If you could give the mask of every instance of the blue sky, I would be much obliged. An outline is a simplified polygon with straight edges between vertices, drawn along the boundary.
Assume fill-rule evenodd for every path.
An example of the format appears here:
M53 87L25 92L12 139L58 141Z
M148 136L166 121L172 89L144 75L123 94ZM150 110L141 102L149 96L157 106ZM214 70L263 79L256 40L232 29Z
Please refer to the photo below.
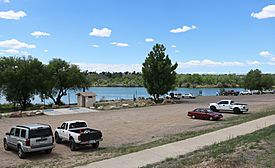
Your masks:
M72 63L79 65L81 69L92 71L139 71L148 53L156 43L165 44L166 52L173 61L179 64L177 73L234 73L243 74L252 69L258 68L266 73L275 73L275 1L263 0L232 0L228 1L214 0L203 1L199 0L133 0L129 1L123 0L104 0L98 1L90 0L0 0L0 56L14 56L31 55L46 63L53 58L61 58Z

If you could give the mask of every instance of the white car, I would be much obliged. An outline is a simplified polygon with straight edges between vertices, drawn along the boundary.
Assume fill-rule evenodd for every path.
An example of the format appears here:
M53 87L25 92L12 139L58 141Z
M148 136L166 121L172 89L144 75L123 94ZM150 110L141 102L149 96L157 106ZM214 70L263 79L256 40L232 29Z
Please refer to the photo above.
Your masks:
M249 109L247 104L239 103L235 103L234 101L230 100L222 100L216 103L210 103L209 108L214 111L216 112L219 111L233 111L235 113L240 113L247 112Z
M193 94L189 93L190 94L186 94L182 95L182 98L189 99L195 99L196 98Z
M241 90L240 95L252 95L252 92L249 90L244 90L246 91L242 91Z

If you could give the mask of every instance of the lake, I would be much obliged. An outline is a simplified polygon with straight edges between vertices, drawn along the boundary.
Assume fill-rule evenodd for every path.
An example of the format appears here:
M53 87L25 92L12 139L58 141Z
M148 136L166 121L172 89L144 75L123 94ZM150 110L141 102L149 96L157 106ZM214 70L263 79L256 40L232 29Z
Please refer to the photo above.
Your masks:
M110 100L129 99L133 99L133 97L144 97L146 98L150 96L144 87L91 87L86 91L90 91L96 93L97 97L96 98L97 101L104 99L105 100ZM183 93L181 94L191 93L196 96L198 96L201 90L202 96L216 96L216 92L220 92L220 88L175 88L177 89L172 92L177 93ZM73 103L77 103L77 98L75 94L79 92L80 91L69 91L67 95L62 98L62 101L68 104L70 100L71 105ZM36 103L40 104L43 103L39 97L35 96L34 100L32 100L32 103ZM242 91L245 89L241 88L227 88L224 90L229 90ZM5 103L6 103L5 98L2 96L0 99L0 104ZM50 100L45 100L46 105L53 102Z

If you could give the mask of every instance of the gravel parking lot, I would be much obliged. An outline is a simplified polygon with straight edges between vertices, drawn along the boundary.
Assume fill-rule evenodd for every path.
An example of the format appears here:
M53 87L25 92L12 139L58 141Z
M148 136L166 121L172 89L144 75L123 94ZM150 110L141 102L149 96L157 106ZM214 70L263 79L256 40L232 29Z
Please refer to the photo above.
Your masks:
M7 133L12 125L30 123L46 123L51 125L53 130L64 121L69 120L74 120L78 119L87 121L90 127L100 129L103 133L104 140L100 145L101 147L120 146L124 144L132 144L145 143L164 136L195 129L196 126L200 126L213 121L201 120L193 120L186 116L188 111L198 107L207 107L211 102L215 102L222 99L231 99L238 102L247 103L249 106L249 112L252 113L258 111L265 110L269 108L275 108L275 95L249 95L245 96L209 97L198 97L197 99L187 100L180 104L153 106L150 107L114 110L91 113L75 114L55 116L42 116L19 118L4 118L0 119L0 136L3 137L6 131ZM0 167L15 166L27 162L49 159L49 160L57 156L70 156L72 153L67 145L63 144L58 144L51 155L42 154L42 155L33 154L24 160L18 158L15 152L5 151L3 148L3 143L1 139L0 146ZM236 114L224 113L224 117L225 119ZM82 151L77 151L73 153L77 153Z

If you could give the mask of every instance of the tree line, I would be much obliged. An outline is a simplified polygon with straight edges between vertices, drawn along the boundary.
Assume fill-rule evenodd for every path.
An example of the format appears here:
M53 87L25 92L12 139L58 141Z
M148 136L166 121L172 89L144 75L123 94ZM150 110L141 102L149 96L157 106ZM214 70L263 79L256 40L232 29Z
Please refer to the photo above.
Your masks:
M77 65L71 64L61 59L53 58L48 64L44 64L36 58L30 57L0 57L0 93L5 96L7 101L20 105L21 109L25 110L35 95L39 95L41 99L51 99L56 105L63 105L61 98L66 95L69 90L83 89L83 91L90 86L144 86L149 94L153 96L157 103L159 96L167 93L177 87L217 87L221 88L230 87L243 87L247 89L255 90L272 89L275 79L275 74L264 74L258 69L249 71L246 75L226 74L222 75L188 74L176 74L177 63L173 64L170 59L165 53L166 48L160 44L156 44L148 54L143 64L142 72L112 72L114 73L106 72L97 73L95 72L81 71Z

